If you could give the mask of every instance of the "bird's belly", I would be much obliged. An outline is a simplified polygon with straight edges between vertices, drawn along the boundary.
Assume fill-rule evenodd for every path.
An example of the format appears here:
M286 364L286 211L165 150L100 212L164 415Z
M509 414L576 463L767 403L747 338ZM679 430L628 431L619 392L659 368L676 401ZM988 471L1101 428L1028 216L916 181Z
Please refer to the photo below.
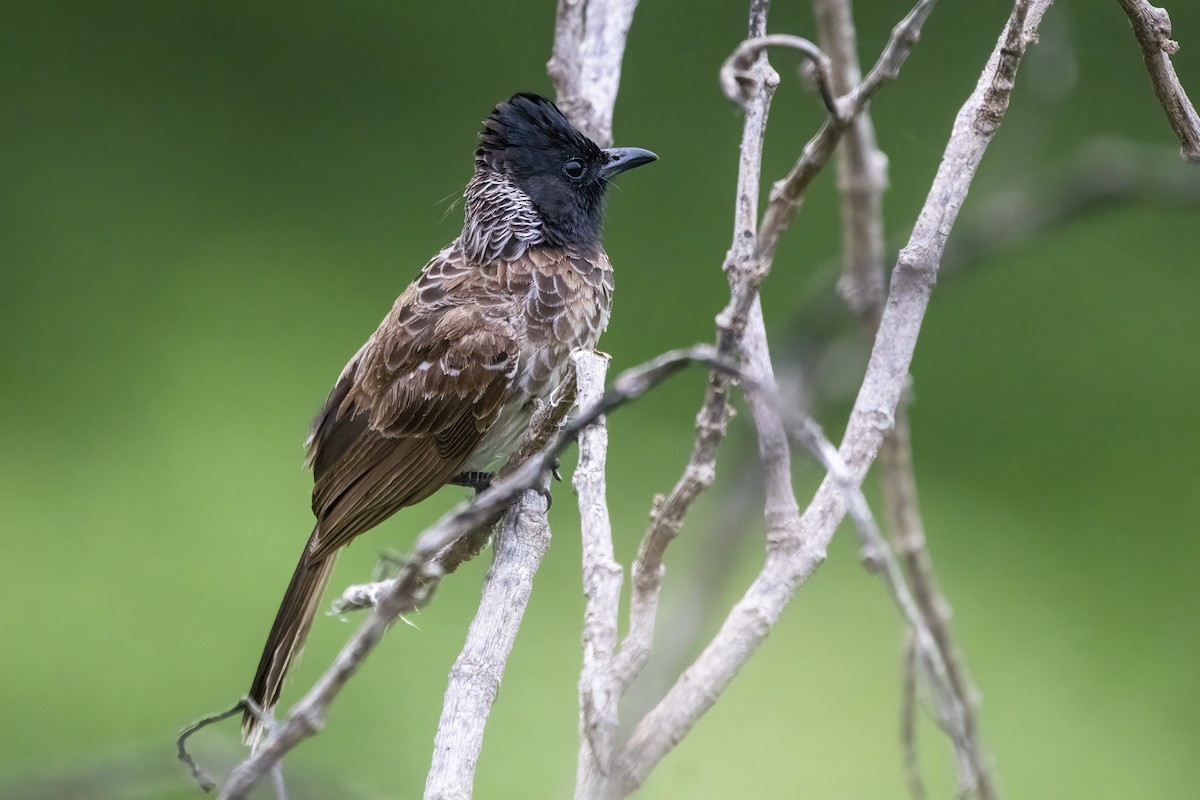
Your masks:
M517 397L507 402L502 408L495 422L488 430L479 444L464 465L464 471L493 471L517 449L526 431L533 411L534 404L530 395L519 393Z
M565 347L562 352L546 353L547 358L541 361L532 357L525 357L526 368L515 378L513 398L505 403L495 421L464 465L464 471L495 471L512 455L521 444L533 414L540 401L548 402L567 377L570 367L567 360Z

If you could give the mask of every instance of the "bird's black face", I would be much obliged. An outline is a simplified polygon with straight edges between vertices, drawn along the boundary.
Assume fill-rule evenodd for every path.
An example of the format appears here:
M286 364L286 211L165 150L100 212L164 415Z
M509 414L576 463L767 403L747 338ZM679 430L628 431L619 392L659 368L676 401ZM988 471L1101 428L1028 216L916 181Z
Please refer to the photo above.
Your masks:
M498 105L484 124L476 157L477 167L489 169L506 177L528 196L541 219L544 238L551 245L590 244L599 238L605 189L616 174L657 159L652 152L635 148L601 149L586 136L571 126L556 106L548 100L532 94L519 94Z

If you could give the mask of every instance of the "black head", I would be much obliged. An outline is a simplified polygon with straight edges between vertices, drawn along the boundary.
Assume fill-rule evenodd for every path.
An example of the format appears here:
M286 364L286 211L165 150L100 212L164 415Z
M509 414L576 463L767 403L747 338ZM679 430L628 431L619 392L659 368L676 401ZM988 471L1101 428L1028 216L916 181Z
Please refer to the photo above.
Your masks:
M635 148L602 149L571 125L553 103L537 95L521 93L498 105L484 123L476 153L477 170L490 170L506 177L528 196L541 219L544 238L548 243L557 245L591 243L598 238L602 221L603 197L608 184L616 174L657 159L652 152Z

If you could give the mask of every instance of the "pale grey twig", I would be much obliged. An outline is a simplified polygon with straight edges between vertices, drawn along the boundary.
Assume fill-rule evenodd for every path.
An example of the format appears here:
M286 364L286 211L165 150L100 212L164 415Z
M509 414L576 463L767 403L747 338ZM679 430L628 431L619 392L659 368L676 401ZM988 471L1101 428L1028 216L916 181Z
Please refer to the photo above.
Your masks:
M862 559L869 569L880 576L910 629L911 640L920 664L927 675L937 703L938 718L954 744L960 772L960 791L965 797L977 791L980 777L974 773L975 748L967 733L965 716L966 704L951 677L941 649L920 606L909 589L899 562L877 524L859 484L837 449L811 417L788 423L789 435L808 449L833 479L842 495L844 505L860 535Z
M278 762L271 768L270 775L273 789L277 800L287 800L287 795L282 766L282 762Z
M872 337L883 305L885 275L882 197L888 183L886 156L879 150L869 109L863 109L847 128L840 147L836 151L836 170L842 232L842 276L838 283L838 291L852 311L869 321ZM813 5L819 43L829 55L832 86L840 96L849 93L862 79L850 0L814 0Z
M772 47L782 47L796 50L804 56L814 69L818 91L829 113L834 117L840 119L845 110L838 104L838 96L832 83L830 71L830 59L822 49L808 39L788 34L761 34L743 41L726 60L720 70L719 77L723 93L746 109L752 101L754 92L761 78L750 72L765 49Z
M187 767L192 778L205 793L213 793L218 785L205 771L187 749L187 742L190 737L202 729L241 713L249 706L253 708L253 713L261 719L263 718L261 710L248 698L242 698L230 708L202 718L184 728L177 737L177 757ZM269 729L271 721L266 721Z
M1143 54L1144 61L1156 95L1181 146L1181 156L1189 162L1200 163L1200 116L1181 85L1170 58L1180 47L1171 37L1171 23L1167 10L1155 6L1146 0L1119 0L1128 17Z

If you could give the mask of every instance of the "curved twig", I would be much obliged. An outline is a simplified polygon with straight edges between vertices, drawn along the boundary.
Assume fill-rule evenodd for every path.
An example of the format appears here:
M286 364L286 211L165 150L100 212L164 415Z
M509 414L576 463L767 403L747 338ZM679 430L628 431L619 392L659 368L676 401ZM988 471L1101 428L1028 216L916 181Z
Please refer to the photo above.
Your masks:
M810 40L790 34L771 34L744 40L724 62L719 73L720 84L725 95L744 109L748 109L758 77L750 73L760 55L769 47L784 47L799 51L814 69L818 91L827 109L835 120L844 121L846 112L834 89L831 76L831 64L829 56Z

